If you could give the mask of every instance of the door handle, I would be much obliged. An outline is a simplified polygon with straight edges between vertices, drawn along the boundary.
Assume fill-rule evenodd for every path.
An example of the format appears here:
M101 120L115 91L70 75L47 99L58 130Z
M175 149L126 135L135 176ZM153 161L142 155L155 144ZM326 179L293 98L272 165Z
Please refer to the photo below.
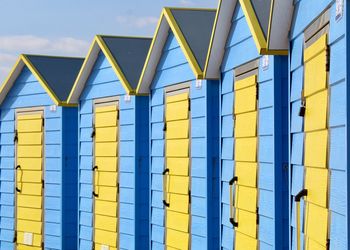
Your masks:
M95 176L98 172L98 166L94 166L92 169L93 173L93 191L92 193L94 197L98 197L99 196L95 191L95 180L96 176Z
M235 217L235 212L234 205L235 207L233 196L233 188L238 181L238 177L236 176L235 176L230 180L229 184L230 188L230 219L229 219L231 224L235 227L238 227L238 222L236 222Z
M21 188L20 190L19 187L18 188L17 183L19 183L18 175L17 174L18 170L21 170L21 166L19 165L17 165L16 168L16 188L15 188L17 192L21 192Z
M163 172L162 174L163 176L163 204L165 207L169 207L170 205L171 204L167 202L167 197L166 188L168 183L167 178L170 171L167 167Z
M297 234L297 250L299 250L301 249L300 242L301 233L300 224L300 202L302 197L307 196L308 192L308 190L307 189L303 189L295 196L296 208L296 216Z

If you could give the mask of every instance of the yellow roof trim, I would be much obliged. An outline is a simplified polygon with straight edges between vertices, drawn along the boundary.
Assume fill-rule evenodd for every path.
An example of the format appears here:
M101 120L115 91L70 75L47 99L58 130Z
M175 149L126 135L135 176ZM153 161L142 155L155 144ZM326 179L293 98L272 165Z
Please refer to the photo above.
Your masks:
M212 52L213 43L215 35L215 33L218 21L221 8L222 4L222 0L219 0L218 9L217 7L216 14L214 22L211 36L208 51L207 56L203 73L203 77L206 78L207 78L207 72L210 58L211 50Z
M120 67L115 59L112 54L108 47L103 40L101 36L97 35L96 38L96 40L102 51L105 55L107 59L111 65L116 74L118 78L122 84L127 93L127 94L131 95L135 94L135 92L132 88L130 84L126 78Z
M20 56L21 59L30 70L34 76L38 79L39 82L51 98L55 103L57 105L61 105L62 103L56 95L49 86L44 78L40 73L30 61L25 54Z
M164 14L164 10L163 10L159 19L158 22L155 33L152 40L149 51L148 52L140 77L136 90L136 93L139 94L140 89L142 80L144 77L145 72L150 59L150 57L154 48L155 43L158 32L159 34L160 25L161 27L162 18Z
M68 103L70 103L72 98L72 96L77 86L77 85L81 78L83 73L83 71L93 50L94 44L95 46L96 38L94 38L94 40L89 49L87 57L85 58L81 68L75 81L72 89L68 97L67 102Z
M269 21L268 26L267 43L267 48L269 48L270 42L271 30L272 22L273 12L275 0L271 0L270 11Z
M169 25L173 32L179 43L181 48L183 49L185 56L190 64L191 67L197 79L202 79L203 77L203 72L200 67L195 57L194 57L193 53L188 44L183 34L182 33L180 28L176 22L175 18L174 17L171 12L171 8L164 8L164 13Z
M247 21L249 27L253 36L256 46L258 50L259 54L263 54L264 51L267 51L267 42L254 10L250 0L239 0L240 3Z

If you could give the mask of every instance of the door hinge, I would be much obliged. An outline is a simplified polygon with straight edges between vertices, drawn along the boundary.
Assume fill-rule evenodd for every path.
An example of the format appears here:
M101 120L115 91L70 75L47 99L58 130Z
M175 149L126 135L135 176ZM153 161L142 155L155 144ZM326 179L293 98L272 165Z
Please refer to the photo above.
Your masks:
M96 134L96 132L95 125L93 125L91 136L91 138L94 138Z
M42 249L45 249L45 245L43 241L41 244Z
M326 51L326 71L329 72L330 70L330 47L328 44Z
M16 243L17 241L17 229L14 233L13 243Z
M42 189L46 188L45 187L45 183L44 179L41 180L42 184Z
M120 110L118 108L117 113L117 120L121 119L120 118Z
M330 239L327 239L326 248L328 250L330 249Z
M17 142L18 140L18 131L16 130L15 129L14 142Z
M188 193L189 197L189 204L191 204L191 191L190 189Z
M188 99L188 111L191 111L191 99Z
M165 122L163 127L163 131L166 132L167 130L167 123Z
M119 195L120 189L120 185L118 181L117 186L117 192Z
M42 125L44 128L45 124L45 119L42 118Z
M256 83L256 100L259 100L259 83Z
M256 224L259 225L259 209L257 206L256 213Z

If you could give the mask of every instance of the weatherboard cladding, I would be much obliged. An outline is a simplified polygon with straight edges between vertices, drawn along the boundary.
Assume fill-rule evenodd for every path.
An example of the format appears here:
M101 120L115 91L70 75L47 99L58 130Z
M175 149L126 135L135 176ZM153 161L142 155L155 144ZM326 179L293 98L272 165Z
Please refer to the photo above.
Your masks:
M111 52L111 53L123 72L126 78L130 84L133 89L136 89L141 72L152 40L151 38L145 38L123 37L119 37L101 36L103 40Z
M304 30L310 24L329 7L330 13L330 28L329 33L330 59L329 86L329 131L330 141L329 152L330 184L329 192L330 230L330 250L334 249L341 250L349 248L348 225L348 194L347 183L348 179L347 160L348 145L347 128L348 107L347 98L347 72L346 65L347 61L346 46L347 42L346 29L346 12L344 12L344 17L338 21L335 20L336 6L335 1L327 0L301 0L296 2L293 22L291 32L290 63L290 91L289 95L290 103L290 122L291 150L290 157L291 171L290 176L291 186L290 193L294 201L293 197L302 189L304 180L303 153L303 144L304 140L303 125L303 120L298 115L298 110L300 106L301 94L303 83L304 66L303 63ZM290 222L291 238L291 248L296 250L296 228L295 207L294 202L291 210ZM302 201L301 206L301 212L304 209ZM346 0L343 4L347 5Z
M259 166L258 177L258 188L259 226L258 238L260 249L288 249L288 229L286 225L288 216L287 189L287 172L283 170L283 164L288 162L287 136L281 136L287 134L287 83L288 79L287 70L287 57L269 56L269 67L264 70L262 66L262 58L258 53L241 6L237 4L234 12L230 34L226 44L224 60L221 66L221 176L221 249L233 249L235 241L233 227L229 220L230 215L229 184L234 172L234 128L233 112L234 94L234 68L245 64L253 60L259 59L258 88L259 103L258 110L259 114L258 123L258 162Z
M162 173L164 169L165 153L164 146L165 140L163 128L164 126L164 103L165 97L164 92L164 88L168 86L186 82L190 83L191 115L191 225L191 249L216 249L219 244L219 212L218 201L219 197L218 174L218 148L214 145L218 145L218 136L215 131L218 131L218 83L215 81L203 80L203 84L201 88L195 88L195 77L177 41L172 32L170 32L163 50L151 88L150 112L151 136L151 147L150 151L151 157L151 177L150 193L151 199L150 224L151 238L150 245L151 249L164 249L165 245L165 223L163 199L163 184Z
M14 245L13 241L15 224L14 214L15 210L14 203L15 199L14 176L14 166L15 162L14 153L15 147L14 143L15 115L15 109L19 108L39 106L44 108L45 126L45 142L44 147L45 161L45 179L44 208L45 216L44 229L45 247L52 249L75 249L75 245L67 243L76 241L76 217L77 209L75 200L77 199L75 191L76 187L76 151L74 148L75 143L74 138L77 138L76 123L77 108L58 107L55 112L50 111L50 107L54 102L43 88L39 82L27 67L24 67L12 88L9 92L1 107L0 152L1 159L0 168L1 173L0 204L0 249L13 249Z
M93 200L92 196L93 184L92 174L93 154L93 142L91 136L93 125L93 103L95 99L115 96L119 96L120 121L119 168L120 177L119 210L119 239L120 249L145 249L148 244L148 175L148 97L142 96L131 96L128 102L124 101L124 97L126 92L104 54L100 52L88 79L84 89L80 97L79 114L79 218L78 249L84 250L92 248L93 232L93 212L92 208Z

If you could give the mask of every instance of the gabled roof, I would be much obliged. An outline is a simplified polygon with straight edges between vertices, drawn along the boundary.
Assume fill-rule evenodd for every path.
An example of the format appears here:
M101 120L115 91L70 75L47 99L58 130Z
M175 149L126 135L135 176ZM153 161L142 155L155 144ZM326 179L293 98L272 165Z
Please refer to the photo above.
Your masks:
M60 57L36 55L21 55L18 60L9 76L0 88L0 104L4 101L8 93L16 81L22 70L26 66L36 78L52 99L56 105L65 106L69 106L67 103L67 99L75 80L84 60L83 58Z
M86 83L101 50L111 65L121 83L129 95L135 94L137 85L152 39L151 38L135 37L107 36L97 35L94 39L87 57L86 58L73 87L68 99L68 103L77 103Z
M144 67L141 75L137 89L137 92L142 94L149 93L149 88L153 79L159 61L170 30L172 31L177 40L197 79L203 79L206 62L211 39L213 26L216 14L216 9L201 9L179 8L164 8L161 15Z
M288 37L293 13L293 0L219 0L219 5L215 22L211 47L210 46L209 56L205 72L205 78L219 78L219 68L223 59L225 51L225 47L232 23L233 16L237 3L239 2L242 8L249 27L257 48L259 54L288 55L289 41Z

